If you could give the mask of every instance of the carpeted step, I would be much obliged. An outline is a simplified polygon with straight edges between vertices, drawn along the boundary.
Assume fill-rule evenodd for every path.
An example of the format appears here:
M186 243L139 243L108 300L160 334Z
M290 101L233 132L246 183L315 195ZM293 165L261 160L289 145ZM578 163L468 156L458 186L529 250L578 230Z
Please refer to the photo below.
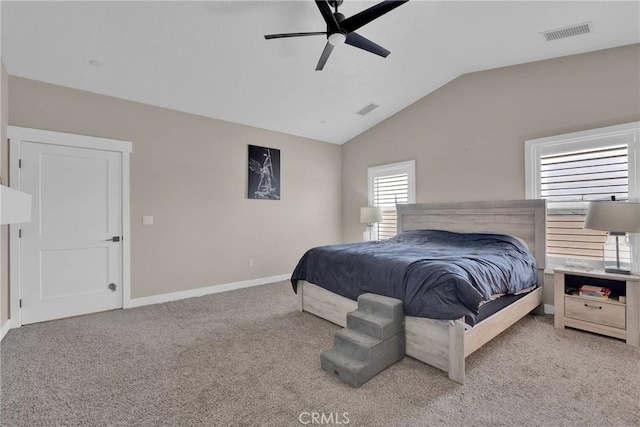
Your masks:
M359 375L368 364L369 363L356 360L340 352L334 348L328 350L324 350L321 354L321 368L326 371L333 374L348 384L362 384Z
M385 340L378 340L379 344L371 348L370 357L368 361L357 360L336 347L322 352L320 357L322 369L336 376L344 382L353 387L359 387L391 365L399 360L404 356L405 346L405 335L402 333Z
M404 322L398 322L393 319L365 312L358 309L359 310L347 313L347 328L352 329L378 339L386 339L404 330Z
M353 387L358 387L389 366L402 358L405 353L405 341L403 307L401 300L372 294L363 294L358 299L358 309L347 314L347 327L335 333L334 347L321 353L321 368L337 376L342 380Z
M345 328L336 332L334 338L334 349L351 358L364 362L369 361L371 356L371 349L382 342L381 340L351 329Z
M366 313L388 318L391 319L403 318L403 304L401 300L370 293L359 295L358 300L358 310Z

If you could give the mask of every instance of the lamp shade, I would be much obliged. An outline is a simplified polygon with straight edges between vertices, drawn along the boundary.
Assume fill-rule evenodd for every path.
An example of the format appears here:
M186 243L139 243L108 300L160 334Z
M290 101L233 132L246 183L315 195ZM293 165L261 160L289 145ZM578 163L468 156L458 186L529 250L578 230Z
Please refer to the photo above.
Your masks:
M640 203L636 203L616 201L598 201L596 202L590 202L584 228L614 232L622 232L640 233Z
M360 214L360 222L364 224L378 223L382 221L382 213L380 207L361 207Z

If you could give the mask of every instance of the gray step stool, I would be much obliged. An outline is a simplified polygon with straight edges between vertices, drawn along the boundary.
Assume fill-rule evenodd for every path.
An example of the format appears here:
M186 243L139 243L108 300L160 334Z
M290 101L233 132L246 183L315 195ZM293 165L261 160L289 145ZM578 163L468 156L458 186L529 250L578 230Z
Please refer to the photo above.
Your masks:
M369 293L358 296L358 310L347 313L347 327L335 333L333 348L323 351L320 356L322 369L335 375L354 388L360 386L392 364L403 358L405 354L405 342L403 304L401 300Z

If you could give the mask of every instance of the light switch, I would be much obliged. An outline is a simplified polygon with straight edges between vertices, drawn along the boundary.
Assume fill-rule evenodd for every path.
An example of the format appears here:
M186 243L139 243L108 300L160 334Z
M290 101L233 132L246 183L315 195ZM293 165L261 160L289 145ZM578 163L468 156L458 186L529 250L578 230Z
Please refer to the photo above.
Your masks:
M152 225L154 224L154 220L153 216L142 216L142 225Z

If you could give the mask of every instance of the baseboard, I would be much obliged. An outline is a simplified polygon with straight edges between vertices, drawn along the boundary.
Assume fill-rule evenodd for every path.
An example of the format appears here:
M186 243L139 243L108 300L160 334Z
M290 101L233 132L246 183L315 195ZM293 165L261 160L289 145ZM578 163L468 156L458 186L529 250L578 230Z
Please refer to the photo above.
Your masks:
M146 297L131 299L129 307L131 308L173 301L229 291L273 283L289 279L291 274L282 274L280 275L267 277L249 280L193 289L185 291L176 292L157 295Z
M7 320L0 328L0 341L2 341L8 332L11 328L11 320Z
M550 304L544 304L544 313L554 315L555 313L555 306Z

